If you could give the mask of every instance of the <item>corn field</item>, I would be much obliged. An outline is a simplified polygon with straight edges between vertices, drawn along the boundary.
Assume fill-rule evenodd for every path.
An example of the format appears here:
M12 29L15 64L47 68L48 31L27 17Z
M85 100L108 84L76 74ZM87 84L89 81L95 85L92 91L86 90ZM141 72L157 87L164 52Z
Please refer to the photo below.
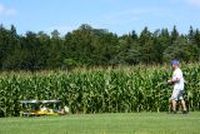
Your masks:
M4 72L0 73L0 117L18 116L20 111L21 106L19 102L20 100L39 99L37 100L52 99L58 99L62 100L62 105L67 105L70 109L71 113L91 113L130 112L151 111L156 112L168 110L168 100L172 92L172 87L165 82L172 76L172 69L168 66L154 66L150 67L140 66L134 67L120 67L113 69L110 68L106 69L77 69L70 72L64 71L47 71L34 73L26 72ZM187 101L190 110L200 110L200 68L199 64L192 64L190 65L183 65L182 68L185 78L187 82L185 86L186 94L185 98Z

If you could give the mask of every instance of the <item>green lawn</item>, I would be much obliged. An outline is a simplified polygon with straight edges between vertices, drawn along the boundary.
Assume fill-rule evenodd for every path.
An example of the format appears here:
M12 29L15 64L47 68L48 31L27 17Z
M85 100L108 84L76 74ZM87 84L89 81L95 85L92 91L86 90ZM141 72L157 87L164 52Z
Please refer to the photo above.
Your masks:
M52 117L46 117L12 118L0 118L0 134L200 134L200 113L194 112L195 113L190 113L186 115L180 114L172 115L174 114L158 113L139 113L117 114L106 114L72 115Z

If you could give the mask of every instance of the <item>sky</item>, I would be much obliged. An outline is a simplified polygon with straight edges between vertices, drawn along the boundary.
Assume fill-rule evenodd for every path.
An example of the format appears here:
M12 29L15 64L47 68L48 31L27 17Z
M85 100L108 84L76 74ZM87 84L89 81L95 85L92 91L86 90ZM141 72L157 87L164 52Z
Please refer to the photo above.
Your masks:
M63 35L76 29L82 24L88 24L95 28L102 28L107 29L111 32L121 35L126 34L134 30L138 33L142 31L146 25L153 33L156 29L165 28L169 28L171 31L175 24L179 32L184 33L188 33L189 28L191 24L195 28L200 28L200 0L0 0L0 24L3 24L4 27L9 28L12 24L16 27L19 34L24 34L28 31L38 32L43 31L47 33L51 33L55 28Z

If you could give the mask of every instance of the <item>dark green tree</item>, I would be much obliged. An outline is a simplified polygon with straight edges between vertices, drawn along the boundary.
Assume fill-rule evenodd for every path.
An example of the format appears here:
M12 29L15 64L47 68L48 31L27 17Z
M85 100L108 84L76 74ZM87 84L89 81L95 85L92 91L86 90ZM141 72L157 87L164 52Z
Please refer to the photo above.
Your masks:
M179 33L176 28L176 26L174 26L172 31L171 34L171 44L175 44L174 43L177 39L179 37Z

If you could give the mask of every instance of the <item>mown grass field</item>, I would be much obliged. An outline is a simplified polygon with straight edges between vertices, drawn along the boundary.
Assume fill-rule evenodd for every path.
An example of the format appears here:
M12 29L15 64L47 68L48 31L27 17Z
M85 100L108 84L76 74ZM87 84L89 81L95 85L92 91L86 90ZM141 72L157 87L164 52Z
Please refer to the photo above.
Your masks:
M131 113L119 114L121 113L113 114L88 114L72 115L52 117L36 117L22 118L18 117L14 118L15 117L9 118L0 118L0 134L199 134L200 130L200 112L193 112L186 115L180 114L175 114L177 115L172 114L162 113Z

